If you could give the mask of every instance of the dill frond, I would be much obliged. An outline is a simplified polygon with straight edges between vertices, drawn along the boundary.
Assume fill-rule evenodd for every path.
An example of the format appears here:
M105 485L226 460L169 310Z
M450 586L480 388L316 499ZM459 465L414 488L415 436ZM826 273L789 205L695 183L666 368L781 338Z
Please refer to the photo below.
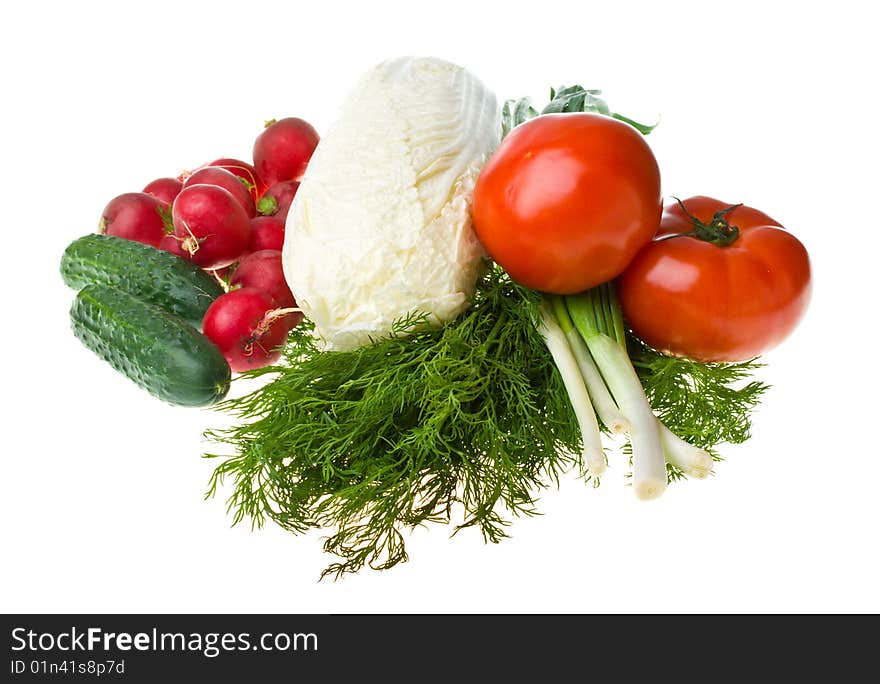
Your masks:
M628 352L654 411L670 430L690 443L710 451L717 460L716 447L723 442L740 444L750 437L751 413L770 386L751 378L764 365L756 360L734 363L702 363L690 359L663 355L628 333L627 338ZM672 475L670 479L679 479L681 473Z

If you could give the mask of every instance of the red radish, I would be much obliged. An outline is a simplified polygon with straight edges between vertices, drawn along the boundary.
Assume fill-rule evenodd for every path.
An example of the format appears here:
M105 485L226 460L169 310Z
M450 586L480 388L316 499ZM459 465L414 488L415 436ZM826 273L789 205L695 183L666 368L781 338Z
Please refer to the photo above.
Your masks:
M167 177L163 177L155 180L149 183L143 190L144 193L149 194L170 205L179 193L183 187L183 183L178 179Z
M170 206L153 196L145 193L126 193L113 198L103 210L98 232L139 242L156 247L165 235L171 230L170 217Z
M281 181L270 186L261 197L257 204L257 209L260 214L265 215L276 215L282 218L286 218L290 206L296 194L299 185L299 181Z
M215 160L206 166L219 167L229 171L243 180L250 191L254 202L265 192L267 186L257 174L253 166L246 162L232 158L221 158Z
M248 248L250 240L250 229L248 217L241 205L228 191L215 185L198 184L185 187L175 200L172 209L174 232L187 259L206 269L217 269L231 264Z
M294 324L290 311L276 307L270 297L265 293L253 288L241 288L221 295L208 307L203 320L203 332L221 351L233 371L238 372L264 367L278 360L281 355L281 348Z
M170 252L183 258L188 258L181 245L181 240L173 234L166 235L162 238L157 246L159 249Z
M184 182L183 187L187 187L198 184L216 185L228 191L240 203L250 219L256 215L255 204L250 192L239 177L222 168L207 166L196 171Z
M300 180L319 140L318 134L312 126L300 118L291 117L278 120L271 120L266 123L265 129L256 139L253 150L254 168L261 179L270 186L280 181L291 180Z
M184 171L176 178L180 181L185 183L193 174L202 169L209 167L219 167L224 169L235 175L241 179L250 193L255 203L265 191L268 185L259 178L251 164L234 158L219 158L209 163L203 164L192 170Z
M275 215L269 216L258 216L250 220L251 234L251 240L249 250L253 252L266 249L278 250L280 251L283 247L286 219Z
M240 260L229 282L232 287L238 286L257 289L269 295L278 307L296 307L296 302L284 278L281 251L268 249L255 252ZM290 316L296 316L294 325L299 323L302 318L302 313L297 313Z

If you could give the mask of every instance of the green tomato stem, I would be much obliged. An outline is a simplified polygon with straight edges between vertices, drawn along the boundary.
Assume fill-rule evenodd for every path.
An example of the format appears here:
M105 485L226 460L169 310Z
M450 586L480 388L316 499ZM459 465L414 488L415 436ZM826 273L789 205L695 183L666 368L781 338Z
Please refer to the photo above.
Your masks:
M743 204L736 204L716 212L708 223L704 223L694 216L690 214L682 201L675 198L682 211L692 224L692 231L680 235L689 236L713 244L719 247L726 247L735 243L739 236L740 232L738 227L727 222L727 216Z

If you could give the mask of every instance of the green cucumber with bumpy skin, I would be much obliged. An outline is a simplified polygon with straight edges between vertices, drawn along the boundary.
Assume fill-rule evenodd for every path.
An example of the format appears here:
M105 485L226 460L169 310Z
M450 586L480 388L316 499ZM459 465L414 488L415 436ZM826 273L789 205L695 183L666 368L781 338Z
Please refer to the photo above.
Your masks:
M155 396L171 404L183 406L208 406L224 398L229 389L231 374L229 365L217 347L206 337L177 316L121 290L103 285L88 285L79 292L70 310L71 324L75 336L88 348L118 371Z
M195 327L199 327L207 307L224 292L217 280L197 266L174 254L137 242L118 237L91 233L76 240L65 251L61 261L61 275L67 285L77 290L91 284L101 284L118 288L181 317Z

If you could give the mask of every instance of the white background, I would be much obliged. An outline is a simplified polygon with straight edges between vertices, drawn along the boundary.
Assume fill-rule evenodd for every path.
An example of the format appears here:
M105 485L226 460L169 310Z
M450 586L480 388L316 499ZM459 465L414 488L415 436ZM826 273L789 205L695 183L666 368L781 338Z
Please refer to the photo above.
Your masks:
M6 260L2 280L2 432L0 436L1 611L308 612L879 611L878 548L877 338L878 122L876 37L864 3L716 3L452 2L372 2L358 3L14 3L5 9L0 38L2 56L2 202ZM640 504L623 484L620 458L598 492L569 477L542 498L543 517L516 521L507 542L486 546L475 531L448 538L450 530L436 525L408 536L411 561L384 573L366 571L335 583L316 579L330 558L321 553L320 533L298 538L276 529L230 528L223 501L201 498L213 465L201 459L201 430L226 424L223 414L165 406L128 382L80 346L68 330L69 292L57 273L59 257L69 241L94 229L104 204L114 196L222 155L247 158L264 119L298 114L325 131L348 87L371 64L399 54L438 55L471 68L503 98L530 94L540 104L550 85L578 83L601 88L617 111L662 125L649 137L662 169L666 194L707 194L760 207L796 233L812 252L815 292L809 315L791 338L768 356L763 378L774 385L755 420L753 440L730 449L712 481L677 484L660 501Z

